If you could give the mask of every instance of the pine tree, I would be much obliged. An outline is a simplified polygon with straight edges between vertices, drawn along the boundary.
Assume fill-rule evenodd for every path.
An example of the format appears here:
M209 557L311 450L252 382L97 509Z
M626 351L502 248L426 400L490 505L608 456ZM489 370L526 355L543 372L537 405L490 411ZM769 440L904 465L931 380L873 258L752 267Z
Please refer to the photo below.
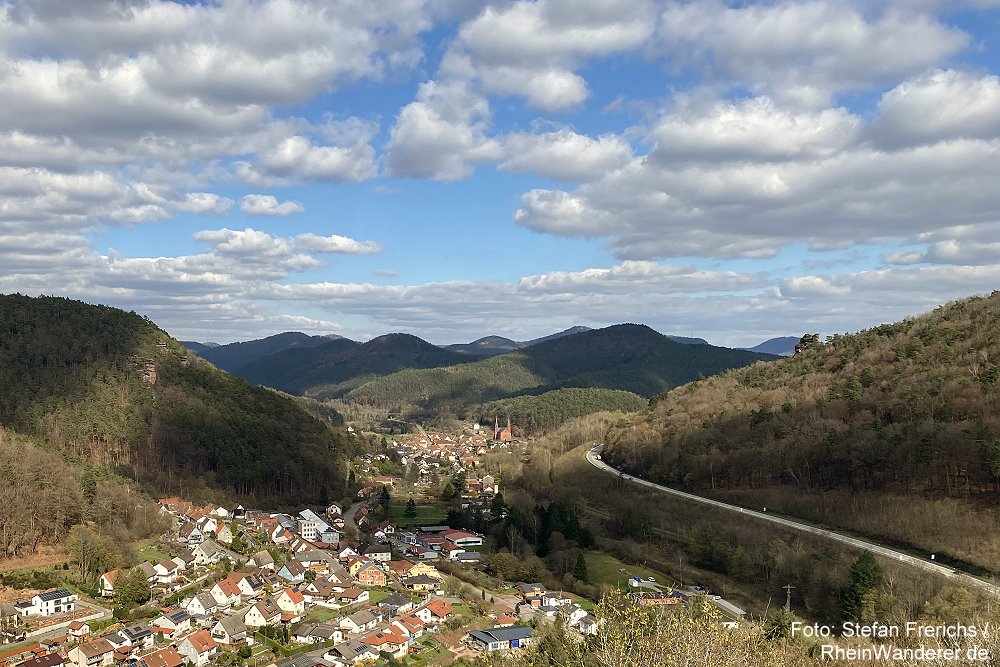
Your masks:
M413 518L417 516L417 511L416 506L414 501L411 497L407 502L405 512L405 516L409 518Z
M860 620L864 609L866 596L881 585L883 580L883 571L872 553L866 551L853 562L850 572L848 587L844 591L842 601L842 610L844 618L848 620Z
M578 556L574 567L573 576L580 581L585 582L589 582L589 576L586 561L583 553L581 552Z

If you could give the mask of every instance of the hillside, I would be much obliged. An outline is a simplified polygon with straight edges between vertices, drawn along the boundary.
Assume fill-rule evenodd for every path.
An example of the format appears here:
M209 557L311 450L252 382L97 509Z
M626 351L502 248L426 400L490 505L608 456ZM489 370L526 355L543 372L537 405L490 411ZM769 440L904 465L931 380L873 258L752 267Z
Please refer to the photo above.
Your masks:
M655 407L632 427L612 435L605 459L660 482L771 507L795 515L846 527L978 563L1000 571L1000 543L984 544L981 528L995 521L1000 487L1000 336L1000 292L987 298L975 297L946 305L926 315L848 335L837 335L788 359L737 370L672 390L654 398Z
M312 336L299 332L285 332L261 339L212 347L195 352L219 368L232 372L269 355L287 350L320 346L330 342L331 337L323 336Z
M408 405L456 410L530 390L532 394L567 387L595 387L626 390L643 396L652 396L664 388L678 385L702 375L708 375L774 357L706 345L688 345L677 343L643 325L626 324L588 331L547 341L510 353L459 365L425 370L408 370L371 381L346 394L350 399L383 405L402 406Z
M471 360L468 355L442 349L412 335L396 333L378 337L363 344L354 343L345 339L334 341L306 350L289 350L274 354L236 370L236 374L251 382L277 388L287 392L322 399L339 397L374 378L413 368L420 369L459 364Z
M217 347L221 347L218 343L202 343L194 341L179 341L184 347L193 352L200 355Z
M345 437L307 412L293 399L239 380L194 356L148 320L136 314L54 297L0 296L0 418L0 425L42 440L87 464L113 469L167 493L182 490L189 497L208 493L308 502L342 493L346 477L342 467Z
M646 399L634 393L619 390L596 388L565 388L534 395L522 395L490 402L478 408L479 422L488 424L497 418L502 424L509 417L519 432L528 434L556 427L571 419L597 412L634 412L644 409L648 404Z

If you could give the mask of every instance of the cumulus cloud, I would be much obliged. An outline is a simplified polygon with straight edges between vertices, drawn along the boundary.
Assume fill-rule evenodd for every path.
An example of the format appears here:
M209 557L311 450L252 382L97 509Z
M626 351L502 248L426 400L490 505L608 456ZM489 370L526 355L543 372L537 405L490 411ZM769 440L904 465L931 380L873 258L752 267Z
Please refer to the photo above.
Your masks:
M204 214L224 214L230 209L234 202L230 199L226 198L214 193L196 192L198 193L186 193L182 200L173 203L172 207L180 211Z
M266 216L284 216L304 212L304 207L300 202L292 200L281 202L273 195L249 194L243 197L241 201L240 210L249 215Z
M557 131L539 134L527 133L516 133L505 136L503 144L504 159L498 165L500 169L516 173L532 172L559 181L577 181L592 180L609 171L626 164L633 155L629 143L618 136L610 135L594 138L564 128Z
M373 241L358 241L341 235L320 236L310 233L297 236L294 240L296 247L316 253L371 254L376 254L382 251L381 245Z
M237 163L237 174L245 182L254 185L269 185L274 186L316 182L359 182L377 175L374 150L367 142L367 137L361 138L351 145L341 146L316 144L308 137L297 135L282 140L277 144L264 151L258 153L255 162L243 161Z
M675 64L700 70L726 84L739 86L778 99L811 105L826 105L836 92L862 90L874 85L891 83L935 65L969 45L967 34L945 25L929 15L897 5L873 16L862 12L855 3L826 0L797 1L787 0L772 3L728 5L720 0L707 0L698 2L670 2L661 14L654 49L674 59Z
M489 104L485 98L474 93L465 84L443 84L430 81L420 85L416 100L403 107L391 132L387 161L389 174L395 176L429 178L446 181L458 180L471 174L473 163L496 159L503 153L499 142L486 136L486 126L490 115Z

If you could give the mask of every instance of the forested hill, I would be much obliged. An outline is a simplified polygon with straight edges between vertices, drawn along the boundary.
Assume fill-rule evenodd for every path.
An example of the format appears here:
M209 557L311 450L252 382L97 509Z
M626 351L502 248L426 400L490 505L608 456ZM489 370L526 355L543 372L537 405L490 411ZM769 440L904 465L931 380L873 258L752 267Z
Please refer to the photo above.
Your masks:
M234 372L249 381L273 387L292 393L321 399L338 397L376 377L411 368L424 369L471 361L470 356L442 349L410 334L393 333L381 336L362 344L347 345L342 339L307 350L289 350L268 356Z
M741 489L769 487L889 491L913 494L931 492L936 496L982 496L995 505L1000 479L1000 291L989 297L974 297L946 305L926 315L848 335L835 336L791 358L737 370L672 390L653 399L656 407L633 428L617 435L607 451L608 459L660 482L704 489Z
M100 465L137 478L160 491L183 492L190 498L201 488L237 496L314 502L343 493L345 434L302 408L295 399L249 384L215 368L194 355L144 317L119 310L60 298L0 295L0 425L36 437L88 463Z
M221 369L232 372L269 355L292 349L311 348L329 343L331 338L324 336L312 336L299 332L285 332L261 339L234 343L213 347L199 346L203 349L189 348Z
M523 393L538 393L566 387L594 387L625 390L647 397L702 375L709 375L774 357L767 355L706 345L688 345L675 342L644 325L624 324L580 333L551 340L514 352L460 365L422 370L407 370L373 380L348 393L348 398L377 404L399 406L412 405L435 409L463 410L471 405Z

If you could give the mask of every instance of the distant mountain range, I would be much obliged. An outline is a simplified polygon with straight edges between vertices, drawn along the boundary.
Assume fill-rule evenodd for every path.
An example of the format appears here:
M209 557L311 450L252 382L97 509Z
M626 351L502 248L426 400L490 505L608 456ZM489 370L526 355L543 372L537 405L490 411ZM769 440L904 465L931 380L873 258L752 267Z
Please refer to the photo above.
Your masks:
M487 336L476 340L470 343L445 345L445 349L481 357L498 355L532 346L537 344L580 333L591 331L591 327L581 326L575 326L568 329L546 336L527 341L516 341L499 336ZM666 337L678 343L703 345L708 343L705 339L668 335Z
M752 351L759 352L783 356L790 356L794 354L795 345L799 342L800 337L792 336L786 336L769 339L751 348L743 348Z
M326 336L312 336L299 332L286 332L261 339L224 345L205 343L180 342L186 347L219 368L231 372L266 356L289 349L315 347L343 337L331 334Z

